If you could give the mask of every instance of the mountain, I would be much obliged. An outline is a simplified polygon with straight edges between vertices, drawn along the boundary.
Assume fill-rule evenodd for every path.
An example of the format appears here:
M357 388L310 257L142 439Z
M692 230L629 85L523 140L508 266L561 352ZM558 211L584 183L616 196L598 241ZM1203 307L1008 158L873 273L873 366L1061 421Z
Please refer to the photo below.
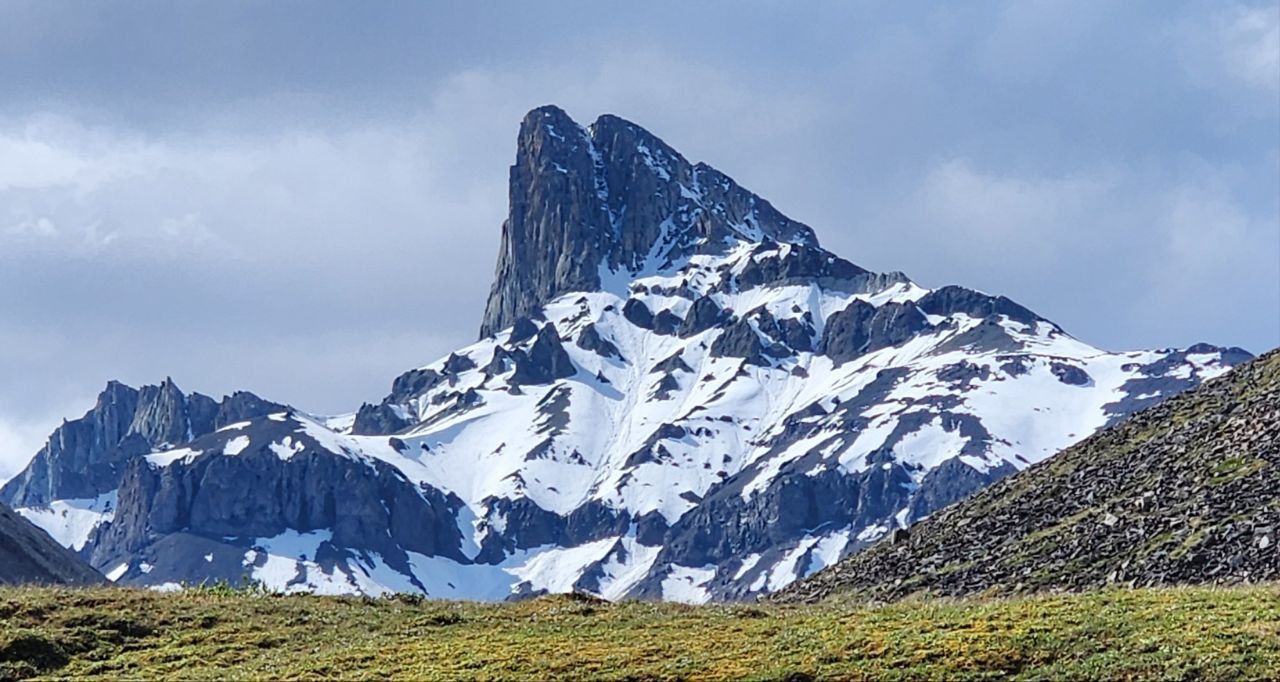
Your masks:
M1224 372L1251 356L1239 349L1210 346L1118 353L1099 351L1012 300L956 286L925 289L901 273L870 272L821 248L815 233L709 166L692 163L641 127L609 115L584 128L554 106L532 110L521 123L497 268L477 342L393 379L389 395L350 414L326 419L261 401L213 420L230 404L166 389L162 410L139 391L133 402L104 398L84 419L64 425L27 470L0 494L122 583L147 585L249 577L283 589L370 593L410 589L441 597L494 599L576 589L601 595L697 601L745 598L778 589L1142 409ZM72 474L93 470L91 486Z
M155 451L182 444L231 423L285 408L242 391L219 401L198 393L184 394L170 378L160 384L135 389L115 381L108 384L92 409L79 419L63 422L24 470L0 488L0 502L6 503L49 532L62 544L83 553L90 534L97 525L114 517L118 488L125 469L131 462Z
M1221 377L1158 405L913 526L904 540L883 542L772 596L777 601L817 601L837 593L875 599L894 599L921 592L952 596L981 592L1094 588L1114 583L1149 586L1197 583L1226 584L1280 579L1280 380L1280 350L1275 350Z
M45 532L4 505L0 505L0 585L31 583L75 585L86 585L105 582L104 577L69 550L56 542Z

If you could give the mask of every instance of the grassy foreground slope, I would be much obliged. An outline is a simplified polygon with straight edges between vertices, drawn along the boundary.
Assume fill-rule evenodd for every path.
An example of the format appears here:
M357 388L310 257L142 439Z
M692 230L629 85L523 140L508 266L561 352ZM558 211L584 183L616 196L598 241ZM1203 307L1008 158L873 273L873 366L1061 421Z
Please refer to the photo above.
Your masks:
M512 604L468 604L399 599L369 599L273 595L207 590L170 594L121 589L9 588L0 590L0 676L217 679L258 678L571 679L848 679L1085 678L1264 679L1280 674L1280 587L1192 588L1121 590L1000 600L904 602L878 607L835 602L816 606L686 606L644 603L605 604L563 596Z

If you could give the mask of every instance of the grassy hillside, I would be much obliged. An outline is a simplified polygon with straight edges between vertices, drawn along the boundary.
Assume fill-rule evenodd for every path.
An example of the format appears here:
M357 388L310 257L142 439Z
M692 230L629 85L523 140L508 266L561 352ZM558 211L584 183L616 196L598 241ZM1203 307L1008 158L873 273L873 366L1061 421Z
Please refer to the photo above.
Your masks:
M122 589L9 588L0 590L0 678L84 676L202 679L328 677L508 679L514 678L691 679L923 678L1088 678L1261 679L1280 671L1280 587L1112 590L1082 595L923 603L909 600L880 608L835 602L817 606L731 606L701 607L640 603L612 605L559 596L510 605L445 603L402 598L380 600L271 595L213 590L168 594Z

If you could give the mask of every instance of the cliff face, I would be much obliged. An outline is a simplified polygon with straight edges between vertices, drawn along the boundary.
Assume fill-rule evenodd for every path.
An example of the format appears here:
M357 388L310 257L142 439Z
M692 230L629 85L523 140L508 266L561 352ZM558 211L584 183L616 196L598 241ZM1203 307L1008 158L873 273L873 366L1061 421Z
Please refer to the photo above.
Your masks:
M184 394L170 378L161 383L136 389L115 381L110 382L100 395L94 407L79 419L64 421L24 470L0 488L0 502L16 507L43 507L55 500L97 498L115 490L128 462L155 449L182 445L227 424L284 408L246 392L237 392L220 402L199 393Z
M530 112L520 124L516 160L510 171L508 219L504 222L495 278L483 320L480 337L488 336L538 312L541 306L565 292L600 290L607 280L629 280L637 275L669 267L694 253L721 253L737 242L763 239L817 245L811 229L785 217L765 201L708 166L690 163L658 138L619 117L604 115L588 128L581 127L558 108L549 105Z
M182 449L131 459L120 484L119 505L112 522L101 527L92 538L92 564L109 572L114 580L191 583L217 578L240 582L253 572L242 561L247 548L242 539L321 535L307 560L325 561L329 571L355 554L375 555L394 566L407 567L410 553L462 561L462 537L456 521L460 500L411 482L394 467L345 446L342 438L328 433L322 426L294 413L280 412L263 419L237 423L193 441ZM212 558L191 568L192 551Z

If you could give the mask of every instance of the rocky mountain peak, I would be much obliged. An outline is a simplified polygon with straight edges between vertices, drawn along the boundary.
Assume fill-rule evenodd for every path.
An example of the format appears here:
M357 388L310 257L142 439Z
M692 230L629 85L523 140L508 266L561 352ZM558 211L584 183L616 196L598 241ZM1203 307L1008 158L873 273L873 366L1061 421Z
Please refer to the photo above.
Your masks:
M740 242L772 241L817 246L813 230L779 213L772 205L706 164L693 164L652 133L615 115L602 115L588 128L582 127L556 106L544 106L530 112L523 120L518 137L516 159L509 176L509 217L504 221L495 279L482 323L481 338L489 336L534 313L550 300L568 292L601 290L603 282L670 270L698 253L722 253Z
M156 449L180 445L232 422L277 411L284 408L246 392L238 392L220 402L200 393L185 394L170 377L161 383L134 388L117 381L110 381L99 395L95 406L78 419L64 421L24 470L0 488L0 501L17 506L40 506L57 499L83 499L96 498L117 488L122 469L129 460Z

